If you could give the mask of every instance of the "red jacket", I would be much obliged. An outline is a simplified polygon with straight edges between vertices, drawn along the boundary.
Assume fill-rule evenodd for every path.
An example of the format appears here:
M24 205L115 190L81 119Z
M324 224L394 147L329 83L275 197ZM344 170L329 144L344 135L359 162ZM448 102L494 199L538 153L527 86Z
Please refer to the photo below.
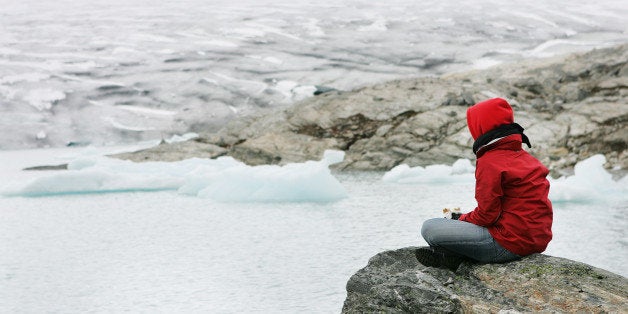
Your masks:
M478 205L471 213L461 215L460 220L486 227L495 240L504 248L518 255L523 256L544 251L552 238L552 205L548 198L549 183L546 177L549 172L538 160L522 149L522 138L520 134L512 134L483 147L477 152L475 197ZM469 108L467 112L468 125L474 139L494 128L487 125L512 123L512 112L503 108L511 108L504 99L493 99ZM496 105L500 110L493 110Z

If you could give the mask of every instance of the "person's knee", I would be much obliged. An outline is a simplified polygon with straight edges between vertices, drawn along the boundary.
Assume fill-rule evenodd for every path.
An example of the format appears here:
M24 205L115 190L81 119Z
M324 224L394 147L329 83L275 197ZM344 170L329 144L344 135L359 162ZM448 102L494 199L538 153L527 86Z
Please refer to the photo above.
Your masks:
M434 241L434 236L436 232L438 229L437 224L435 219L429 219L424 222L421 229L421 234L428 244L432 245Z

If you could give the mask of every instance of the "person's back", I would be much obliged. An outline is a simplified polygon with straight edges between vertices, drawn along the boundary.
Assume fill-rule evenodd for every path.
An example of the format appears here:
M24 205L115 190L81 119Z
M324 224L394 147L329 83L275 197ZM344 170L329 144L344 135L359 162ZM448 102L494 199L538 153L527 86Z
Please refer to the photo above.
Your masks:
M486 227L498 243L510 251L521 256L544 251L552 236L551 230L552 220L552 207L548 198L549 190L549 183L546 177L549 172L538 160L521 148L521 135L510 135L502 140L493 148L488 149L478 156L476 167L476 199L479 207L484 206L483 208L461 216L459 220ZM499 199L495 199L495 189L501 188ZM500 204L491 204L498 201Z
M476 198L478 205L472 212L457 217L459 221L432 219L425 222L421 233L431 247L417 250L417 258L422 262L439 266L436 257L448 256L469 258L482 262L503 262L516 259L522 256L544 251L551 238L552 212L551 203L548 198L549 184L546 178L548 171L537 159L522 149L522 143L530 144L521 127L515 123L512 109L506 101L497 97L477 104L467 110L467 121L469 129L475 141L473 149L477 156L476 171Z

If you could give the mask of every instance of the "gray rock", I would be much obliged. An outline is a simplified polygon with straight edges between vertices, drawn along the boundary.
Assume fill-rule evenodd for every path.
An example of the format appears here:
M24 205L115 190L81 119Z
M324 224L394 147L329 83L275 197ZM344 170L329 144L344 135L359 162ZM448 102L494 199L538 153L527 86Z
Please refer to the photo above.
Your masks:
M349 92L331 91L309 98L288 108L266 111L256 115L233 120L218 132L207 132L201 139L191 143L167 145L137 153L117 156L137 160L177 160L184 157L210 157L230 155L249 164L277 164L321 159L324 149L343 149L346 153L346 160L338 168L354 170L387 170L403 162L411 166L453 162L459 158L473 158L471 151L472 140L466 127L466 108L475 102L494 97L505 97L515 108L515 120L524 127L533 145L531 152L551 169L553 174L568 172L577 162L600 152L608 158L607 167L625 170L628 160L626 128L628 116L628 44L615 47L543 60L531 60L499 66L484 70L450 74L437 78L420 78L387 82Z
M463 263L456 272L420 265L414 256L414 246L397 250L382 252L369 260L368 265L353 275L346 284L347 294L342 313L522 313L537 312L562 313L566 312L607 313L624 313L628 311L628 280L622 276L582 263L566 259L537 254L526 257L519 261L503 264L487 264L483 265Z
M625 97L627 45L609 49L540 61L530 61L478 71L448 75L441 78L424 78L384 83L350 92L333 92L305 100L279 113L246 119L235 123L237 132L231 132L232 136L240 139L241 143L231 142L230 154L249 163L318 159L325 148L343 149L348 153L340 168L359 170L387 170L401 163L407 163L411 166L453 162L458 158L472 158L470 147L472 143L466 127L465 110L473 102L496 96L506 97L515 107L516 120L526 128L534 146L531 151L554 171L572 167L575 163L597 153L604 153L610 161L608 167L625 166L626 137L620 135L628 115L628 102ZM577 96L565 96L571 89L576 90ZM286 136L289 132L300 136ZM285 134L280 137L268 134Z
M201 140L195 139L189 141L173 143L169 144L164 142L157 146L136 152L124 153L112 155L110 157L134 161L134 162L155 161L177 161L195 157L202 158L215 158L228 154L226 149L210 143L205 143Z
M333 138L326 138L322 139L312 138L306 135L284 132L282 133L266 133L259 137L253 138L245 141L231 149L231 154L234 158L247 161L249 165L274 164L282 164L298 162L302 162L311 159L321 159L325 150L332 148L337 148L338 142Z
M57 165L44 165L40 166L28 167L21 170L28 171L40 171L59 170L67 170L68 168L68 164L61 164Z

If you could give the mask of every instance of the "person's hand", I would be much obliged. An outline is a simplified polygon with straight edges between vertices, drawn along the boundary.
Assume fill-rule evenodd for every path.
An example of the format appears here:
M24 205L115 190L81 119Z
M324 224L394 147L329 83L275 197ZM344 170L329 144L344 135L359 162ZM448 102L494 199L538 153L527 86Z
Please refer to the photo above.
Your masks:
M445 208L442 210L445 217L445 218L458 220L461 215L461 212L459 207L455 207L457 208L448 209L450 208Z

